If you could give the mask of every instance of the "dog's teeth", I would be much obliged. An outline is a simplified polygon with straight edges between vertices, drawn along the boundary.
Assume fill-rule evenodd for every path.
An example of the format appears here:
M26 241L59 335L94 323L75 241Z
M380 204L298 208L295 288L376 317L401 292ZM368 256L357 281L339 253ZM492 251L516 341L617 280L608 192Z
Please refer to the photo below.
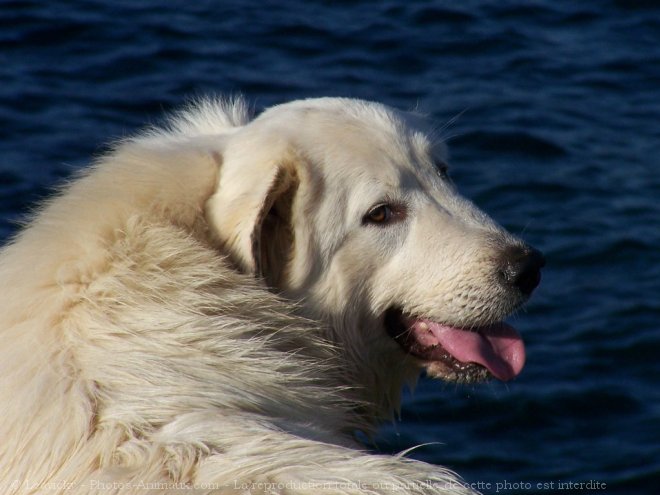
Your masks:
M423 331L428 331L430 330L428 324L424 322L421 322L419 325L419 329Z

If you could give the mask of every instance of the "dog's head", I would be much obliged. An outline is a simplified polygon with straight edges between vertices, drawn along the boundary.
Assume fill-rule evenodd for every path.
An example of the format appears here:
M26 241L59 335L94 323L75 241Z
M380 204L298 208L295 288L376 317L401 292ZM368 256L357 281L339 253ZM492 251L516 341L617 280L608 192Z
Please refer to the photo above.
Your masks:
M423 367L432 376L459 382L471 382L493 376L506 381L517 375L525 362L524 346L517 332L502 321L524 303L538 284L544 261L540 253L505 231L458 193L447 175L444 147L429 137L420 118L377 104L345 99L304 100L272 108L230 136L224 150L217 191L207 203L207 215L218 239L240 268L263 278L268 285L284 296L300 302L308 315L328 322L334 338L361 371L374 370L373 384Z

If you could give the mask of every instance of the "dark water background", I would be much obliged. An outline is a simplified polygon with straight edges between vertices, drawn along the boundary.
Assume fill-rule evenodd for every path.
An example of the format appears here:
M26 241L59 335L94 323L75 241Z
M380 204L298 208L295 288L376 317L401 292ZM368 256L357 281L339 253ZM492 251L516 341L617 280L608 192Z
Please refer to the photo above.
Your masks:
M548 261L542 286L529 306L514 321L528 344L528 365L517 381L464 388L424 380L406 401L400 423L384 427L376 447L387 453L425 442L439 442L415 450L410 456L453 467L472 483L508 484L498 493L563 493L660 494L660 4L652 1L404 1L325 2L265 1L0 1L0 240L8 237L27 208L112 140L127 135L195 95L243 93L260 108L298 97L340 95L378 100L402 108L420 107L442 125L461 114L445 131L453 154L453 175L461 190L511 230L545 251ZM607 483L607 490L558 490L560 481Z

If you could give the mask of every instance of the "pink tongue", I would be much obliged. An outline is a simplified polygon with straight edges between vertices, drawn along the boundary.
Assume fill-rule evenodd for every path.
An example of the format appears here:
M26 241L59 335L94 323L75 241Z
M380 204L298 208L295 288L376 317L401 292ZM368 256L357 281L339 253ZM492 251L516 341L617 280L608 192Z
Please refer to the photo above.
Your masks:
M419 341L428 345L431 339L439 344L458 361L465 363L476 363L485 367L497 378L504 381L514 378L523 368L525 361L525 348L521 337L514 328L504 323L497 324L480 328L475 331L469 331L436 323L429 320L411 320L410 325L411 329Z

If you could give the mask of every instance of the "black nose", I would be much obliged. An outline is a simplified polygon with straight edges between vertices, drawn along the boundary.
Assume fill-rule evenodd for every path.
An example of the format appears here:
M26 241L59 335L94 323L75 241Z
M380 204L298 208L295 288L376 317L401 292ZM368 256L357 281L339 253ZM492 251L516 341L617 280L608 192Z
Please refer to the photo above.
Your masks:
M524 295L530 295L539 284L541 279L541 269L545 264L545 259L541 252L529 246L521 245L523 246L515 245L506 248L502 254L501 260L500 271L504 281L508 285L516 288Z

